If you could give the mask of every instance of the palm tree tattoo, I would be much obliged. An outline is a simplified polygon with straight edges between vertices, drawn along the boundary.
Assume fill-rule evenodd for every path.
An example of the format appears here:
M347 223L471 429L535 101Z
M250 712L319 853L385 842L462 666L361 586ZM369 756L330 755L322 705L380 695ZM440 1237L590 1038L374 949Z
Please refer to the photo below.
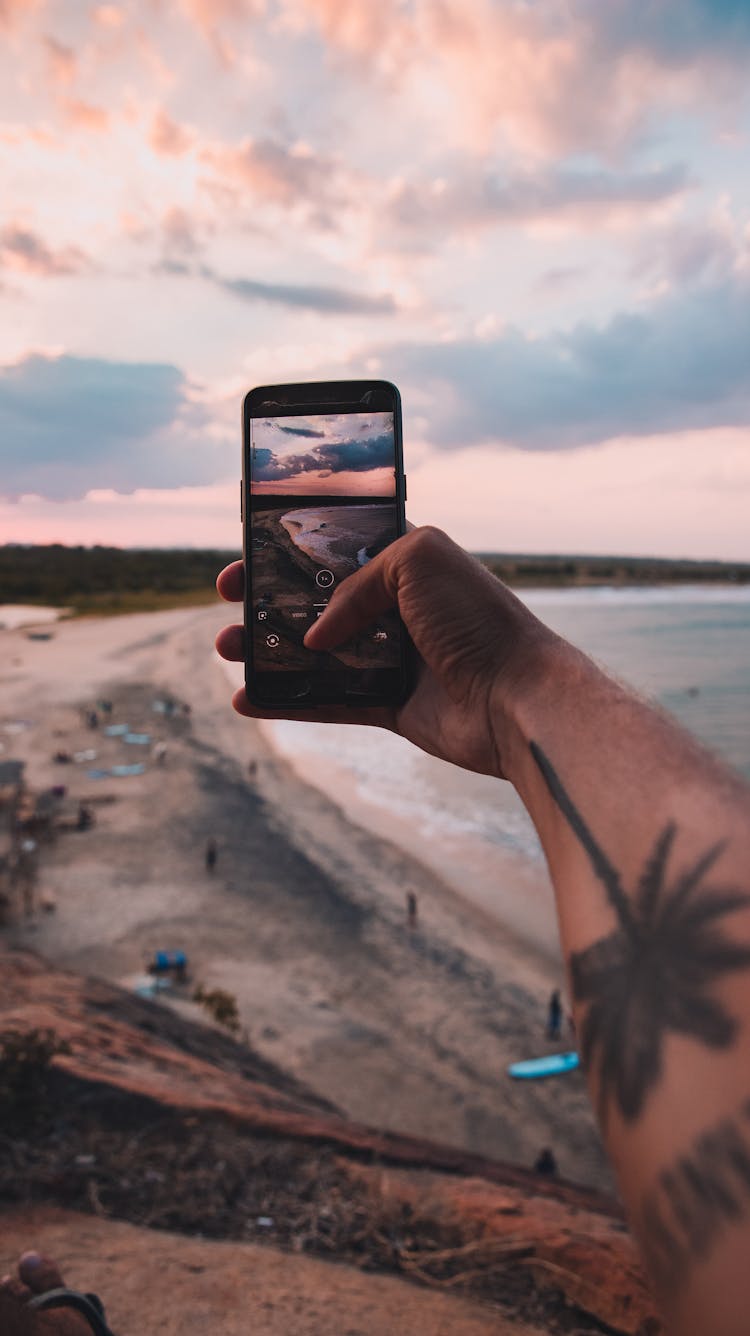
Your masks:
M635 1121L662 1073L664 1042L669 1031L693 1037L712 1048L726 1049L735 1038L739 1024L710 993L711 986L722 974L750 965L750 946L732 941L723 933L721 919L750 902L750 895L732 887L706 884L705 880L726 844L717 842L689 866L669 879L667 871L677 827L671 822L661 831L645 864L632 899L626 895L618 873L596 841L545 754L534 741L529 746L551 794L582 845L616 915L619 926L606 937L570 957L574 999L589 1005L580 1031L581 1060L587 1071L595 1061L599 1069L599 1115L604 1122L610 1095L627 1121Z

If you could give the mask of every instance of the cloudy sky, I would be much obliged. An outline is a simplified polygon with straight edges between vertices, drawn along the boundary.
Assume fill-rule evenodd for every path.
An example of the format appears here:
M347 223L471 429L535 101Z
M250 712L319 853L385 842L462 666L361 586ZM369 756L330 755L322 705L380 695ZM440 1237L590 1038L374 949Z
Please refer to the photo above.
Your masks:
M474 550L646 553L750 559L750 137L750 6L746 0L260 0L145 0L99 5L77 0L0 0L0 540L239 545L240 400L253 384L372 375L396 381L403 396L410 517L442 525Z
M330 495L395 496L395 444L392 412L368 413L257 418L251 420L252 446L251 493L325 494Z

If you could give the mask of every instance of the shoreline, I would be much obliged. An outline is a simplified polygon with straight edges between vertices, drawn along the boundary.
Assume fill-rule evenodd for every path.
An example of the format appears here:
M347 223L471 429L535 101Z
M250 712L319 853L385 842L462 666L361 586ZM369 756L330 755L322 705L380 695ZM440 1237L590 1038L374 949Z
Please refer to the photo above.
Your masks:
M254 1048L361 1122L445 1141L477 1153L530 1166L542 1145L552 1145L564 1177L609 1191L611 1184L580 1073L557 1083L514 1083L504 1073L509 1061L549 1050L544 1030L551 975L549 963L483 909L461 899L414 856L362 827L272 751L259 726L232 713L226 677L210 647L227 611L219 604L204 609L61 623L53 643L28 641L22 632L4 632L6 715L33 721L19 736L0 736L28 766L28 782L38 790L65 779L72 811L84 792L113 793L90 831L63 833L42 857L40 889L54 894L58 910L5 930L6 936L61 965L131 987L155 947L186 949L195 981L232 992ZM149 763L143 775L91 783L82 767L53 765L52 753L97 744L97 766L137 750L87 730L81 710L104 694L114 701L114 717L168 742L165 767ZM152 709L154 699L167 693L191 711L170 721ZM407 929L404 898L414 888L421 902L418 931ZM216 873L206 873L203 856L209 835L219 843ZM205 1022L189 991L169 1004Z
M423 870L423 880L432 882L464 908L514 942L522 953L528 953L555 977L563 972L553 894L543 861L530 859L523 853L500 843L492 847L468 834L439 834L382 802L357 781L345 763L317 755L312 746L297 753L284 747L274 735L274 721L259 721L259 731L275 755L303 785L319 791L350 823L382 841L395 846L403 856L413 859ZM503 896L503 887L512 887L510 895Z

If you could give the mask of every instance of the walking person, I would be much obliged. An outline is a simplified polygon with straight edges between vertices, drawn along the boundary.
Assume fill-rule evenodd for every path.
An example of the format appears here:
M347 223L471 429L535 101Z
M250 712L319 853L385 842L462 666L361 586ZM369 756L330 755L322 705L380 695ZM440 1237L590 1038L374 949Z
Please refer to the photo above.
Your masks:
M550 996L548 1007L547 1032L547 1037L551 1040L558 1041L561 1035L562 1011L562 1007L559 989L555 989Z
M218 847L215 839L212 837L206 842L205 853L205 864L207 872L212 874L215 870L218 858Z

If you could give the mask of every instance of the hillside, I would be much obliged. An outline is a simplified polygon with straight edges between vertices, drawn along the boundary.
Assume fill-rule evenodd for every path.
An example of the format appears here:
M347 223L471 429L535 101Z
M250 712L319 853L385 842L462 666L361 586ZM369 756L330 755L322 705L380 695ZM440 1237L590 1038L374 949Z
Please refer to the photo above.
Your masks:
M247 1047L218 1032L103 982L54 968L28 951L4 951L0 964L0 1032L50 1032L69 1050L23 1071L0 1066L0 1244L5 1252L31 1243L28 1230L52 1234L61 1228L60 1208L180 1236L161 1249L179 1257L182 1235L193 1264L206 1239L258 1244L290 1252L284 1276L292 1291L299 1266L301 1294L309 1278L299 1254L344 1262L350 1267L404 1277L443 1295L461 1296L481 1318L482 1305L493 1305L495 1331L657 1333L660 1328L617 1204L567 1183L547 1182L523 1170L412 1137L385 1134L346 1119L330 1105ZM468 1310L455 1313L450 1331L473 1331ZM145 1326L153 1319L145 1292L140 1297ZM76 1216L66 1230L86 1232ZM113 1276L117 1274L117 1247L112 1243ZM139 1250L128 1232L116 1236ZM374 1321L366 1331L388 1330Z

